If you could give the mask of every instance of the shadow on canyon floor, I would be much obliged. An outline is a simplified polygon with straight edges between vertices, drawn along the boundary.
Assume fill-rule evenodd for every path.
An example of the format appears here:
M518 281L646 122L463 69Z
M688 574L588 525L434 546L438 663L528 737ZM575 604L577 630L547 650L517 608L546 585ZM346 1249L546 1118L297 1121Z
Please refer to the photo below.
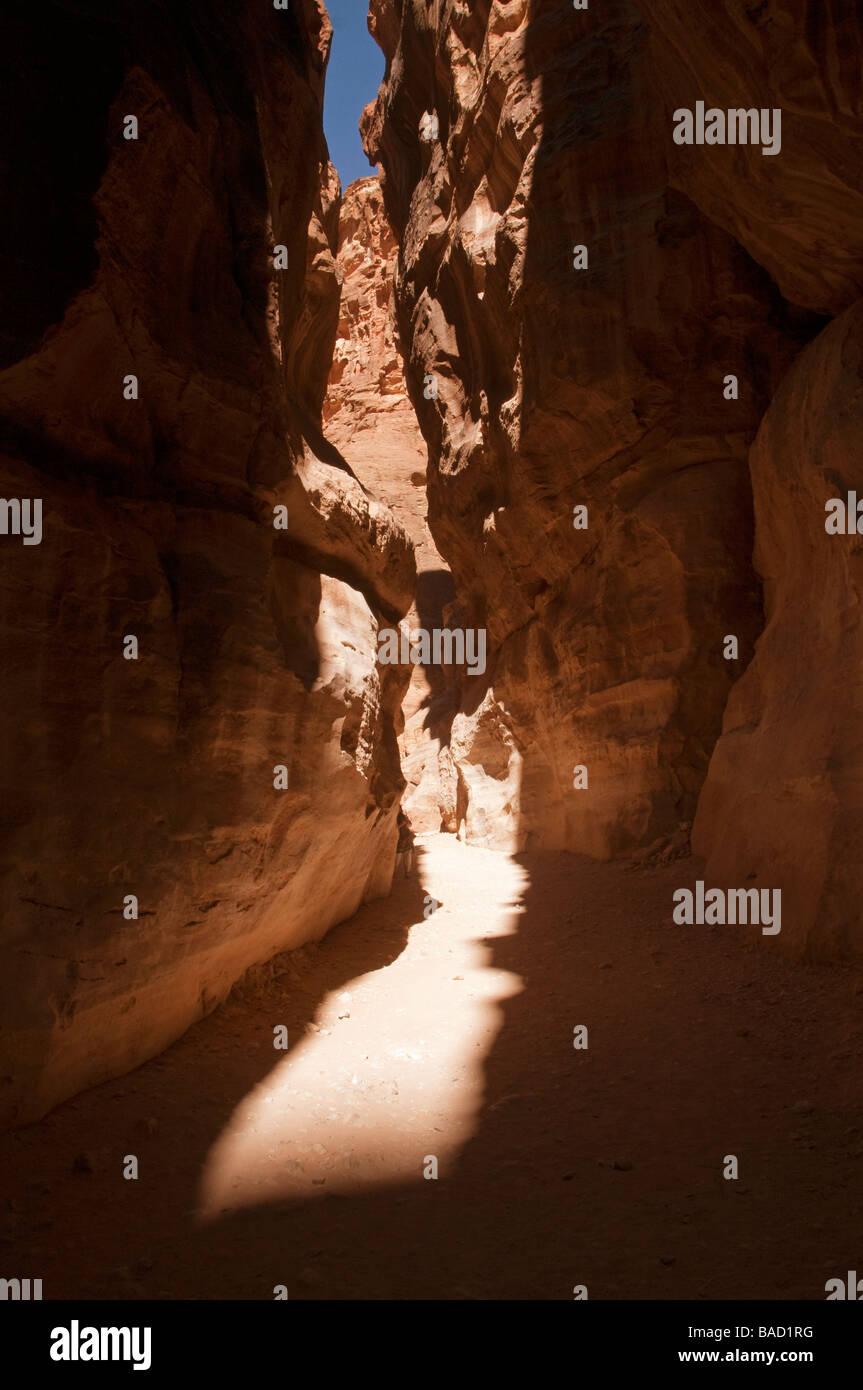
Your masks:
M386 972L401 963L409 926L428 944L417 955L415 977L449 978L448 949L436 955L434 918L424 923L420 882L399 880L390 899L368 906L317 946L308 984L277 980L249 989L139 1071L66 1103L40 1124L1 1139L2 1191L15 1192L5 1265L45 1281L45 1297L271 1298L275 1285L286 1284L292 1298L571 1298L574 1285L585 1284L591 1298L823 1298L825 1280L855 1265L863 1127L859 1085L861 977L834 967L794 967L744 930L671 925L671 892L696 876L691 861L636 871L565 855L492 856L443 837L429 851L462 861L476 892L460 899L448 940L471 933L482 949L440 1013L441 1027L454 1023L494 977L510 982L472 1045L483 1060L478 1103L462 1127L464 1139L433 1182L422 1177L422 1160L447 1138L416 1132L415 1178L387 1177L388 1130L376 1132L384 1163L372 1176L358 1171L353 1189L273 1201L265 1197L202 1225L196 1214L202 1171L244 1099L273 1073L272 1020L284 1018L296 1038L326 993L366 975L374 1015L410 998L411 978L403 975L387 999ZM506 901L512 921L487 935L486 890L512 870L525 885L521 903ZM139 1182L121 1180L122 1155L140 1157ZM389 1111L394 1135L407 1103L394 1095ZM573 1049L573 1028L588 1027L589 1049ZM739 1158L739 1180L722 1178L729 1154ZM407 1010L406 1035L427 1030Z

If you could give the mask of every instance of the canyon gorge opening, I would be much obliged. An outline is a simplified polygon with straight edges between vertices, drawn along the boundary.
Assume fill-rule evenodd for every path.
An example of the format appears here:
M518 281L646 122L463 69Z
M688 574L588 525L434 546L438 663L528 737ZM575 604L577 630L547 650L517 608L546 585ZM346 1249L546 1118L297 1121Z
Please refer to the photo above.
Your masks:
M322 0L49 3L5 17L3 144L9 214L0 236L0 649L3 671L0 1181L8 1200L6 1280L39 1278L45 1299L823 1300L830 1281L860 1267L856 1175L863 1155L861 845L859 441L863 422L863 20L853 0L815 7L802 0L370 0L367 25L386 62L378 96L356 116L371 173L342 187L324 138L323 109L333 26Z

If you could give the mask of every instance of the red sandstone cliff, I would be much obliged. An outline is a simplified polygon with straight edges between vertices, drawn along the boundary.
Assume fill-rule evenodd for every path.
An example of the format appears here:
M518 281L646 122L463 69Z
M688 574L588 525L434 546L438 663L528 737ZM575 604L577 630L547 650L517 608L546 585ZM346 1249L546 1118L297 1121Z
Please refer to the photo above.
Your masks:
M7 18L0 127L10 213L0 230L0 466L4 499L42 499L42 544L0 535L0 646L6 687L2 726L2 1120L25 1121L72 1092L151 1056L219 1002L246 966L320 934L390 884L400 793L416 829L444 826L491 846L559 846L608 857L674 834L697 813L692 842L720 883L785 888L783 942L799 952L858 952L858 539L824 531L824 502L858 490L863 224L860 12L847 0L819 9L799 1L608 0L579 13L557 0L372 0L369 22L389 61L380 97L363 119L367 149L384 167L383 195L365 179L341 203L320 130L330 26L319 0L299 0L288 10L196 0L160 11L123 1L86 19L58 2ZM488 671L453 682L434 670L379 666L376 635L409 612L410 625L475 624L490 634ZM696 102L783 109L783 153L675 145L672 114ZM740 641L737 661L722 659L728 633ZM122 658L129 634L140 643L137 662ZM272 527L277 506L288 507L288 531ZM429 457L428 527L420 481ZM573 789L574 766L586 767L589 787Z
M409 534L417 552L417 592L405 622L409 631L439 629L454 595L449 569L437 551L427 524L426 472L427 452L408 393L395 335L393 285L398 248L385 211L378 177L357 180L346 190L341 207L337 264L342 287L338 332L323 413L327 437L337 446L371 495L390 506ZM450 728L455 710L455 686L452 670L430 664L410 667L410 684L403 703L404 729L399 740L402 767L407 784L401 803L413 831L455 830L455 779L449 747Z
M376 0L371 26L383 39L389 64L380 96L364 120L367 149L384 167L387 204L403 243L395 290L413 397L431 454L429 524L475 625L487 626L494 656L488 680L464 679L462 712L453 730L462 819L468 837L498 844L559 845L606 857L672 832L693 813L735 670L722 656L724 634L736 633L745 664L760 624L759 598L751 568L751 520L747 449L772 391L803 340L774 286L726 231L714 225L671 184L666 160L670 134L654 86L649 36L639 5L621 0L579 14L550 0L465 7ZM423 140L420 121L434 109L440 138ZM420 385L429 373L440 382L437 400L426 400ZM587 767L589 790L573 790L575 766ZM739 376L739 400L725 399L726 375ZM587 506L588 528L573 529L575 506ZM576 246L587 247L588 268L574 268Z
M368 497L318 428L338 317L338 189L322 137L321 98L331 30L322 4L307 0L282 14L263 4L211 2L159 9L122 3L103 19L72 16L60 4L8 19L4 66L10 207L0 247L4 281L12 286L1 342L0 439L3 497L43 499L45 533L38 548L0 539L0 650L5 678L2 736L2 1118L19 1122L160 1050L216 1005L247 966L318 935L390 886L402 789L395 729L407 673L377 665L377 626L399 620L414 592L412 546L386 507ZM10 115L20 103L64 118L22 125ZM288 506L288 530L274 529L275 507ZM123 138L128 114L138 117L138 139ZM122 656L128 635L138 638L138 660ZM138 919L123 917L129 894L138 898ZM287 767L288 791L274 787L277 766ZM287 248L288 269L275 269L276 246ZM134 375L139 398L123 393Z
M700 804L693 842L721 883L785 887L794 906L782 939L796 951L859 951L856 742L856 540L824 533L824 501L859 486L853 442L860 385L859 316L851 310L800 356L830 316L852 306L863 285L863 181L859 6L810 7L799 0L694 5L683 0L613 0L580 13L550 0L485 0L467 10L454 1L372 0L370 24L389 61L379 100L363 117L367 150L384 165L386 203L403 245L395 291L409 384L430 452L430 527L476 623L487 623L496 655L486 688L469 689L453 732L463 823L472 838L501 837L502 810L509 810L511 839L611 855L669 833ZM672 140L674 111L701 101L720 107L782 109L782 153L765 158L759 145L687 148ZM571 789L572 765L587 765L590 792ZM425 401L420 385L428 372L440 380L438 400ZM572 506L588 506L589 529L572 531ZM424 112L438 116L438 139L422 138ZM722 659L726 636L738 637L738 660ZM587 247L589 267L574 269L575 247ZM739 378L739 400L723 391L729 373Z
M863 401L863 14L855 3L807 7L795 0L773 0L743 13L730 0L692 17L688 5L645 3L654 31L653 50L669 107L696 90L718 105L782 108L782 152L775 158L725 149L675 150L671 163L673 179L715 220L728 228L771 274L788 300L837 317L802 353L771 402L750 455L755 518L755 567L764 589L764 623L752 661L731 694L693 826L693 847L707 860L705 872L713 882L782 889L785 906L781 941L796 954L825 957L863 952L859 909L863 844L861 837L860 672L863 642L858 616L861 582L859 537L827 533L825 503L863 490L859 447Z
M827 957L863 951L859 908L863 854L863 753L860 742L863 652L860 611L863 594L863 543L860 536L826 533L825 503L854 491L863 499L860 441L863 430L863 301L858 301L821 334L794 365L767 412L751 454L756 513L756 565L765 585L765 624L751 664L732 691L693 827L693 845L706 859L710 882L783 889L783 943L797 953Z

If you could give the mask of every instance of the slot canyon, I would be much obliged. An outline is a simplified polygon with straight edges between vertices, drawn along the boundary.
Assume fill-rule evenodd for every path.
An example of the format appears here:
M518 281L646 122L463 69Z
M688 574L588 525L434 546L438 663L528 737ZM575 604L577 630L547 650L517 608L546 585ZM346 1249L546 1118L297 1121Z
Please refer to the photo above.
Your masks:
M50 0L3 16L1 159L8 196L0 237L0 598L2 849L0 853L0 1276L41 1279L45 1300L365 1300L824 1300L828 1280L863 1267L857 1178L863 1156L863 622L863 466L863 11L845 0L355 0L386 70L376 96L354 114L370 172L343 187L324 134L328 62L340 28L321 0ZM679 111L694 112L692 143L674 134Z

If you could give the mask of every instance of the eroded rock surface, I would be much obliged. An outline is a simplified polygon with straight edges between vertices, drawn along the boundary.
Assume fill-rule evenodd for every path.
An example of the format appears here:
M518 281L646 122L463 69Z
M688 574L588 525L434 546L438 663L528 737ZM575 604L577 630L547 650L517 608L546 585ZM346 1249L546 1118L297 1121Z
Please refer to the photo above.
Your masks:
M487 0L480 4L372 1L370 25L389 60L379 99L363 116L366 148L383 165L386 204L402 245L395 291L409 387L430 452L429 524L471 623L488 629L491 657L486 677L464 675L453 740L461 832L478 843L570 848L603 857L653 842L691 819L736 668L722 657L725 635L736 634L745 665L761 623L759 590L751 568L752 528L747 449L785 367L822 321L787 305L770 279L727 230L711 222L675 184L671 174L672 128L659 92L646 8L632 0L615 0L581 13L554 0ZM588 790L574 790L574 767L587 768ZM573 528L576 506L587 507L587 529ZM429 373L437 380L436 399L422 390Z
M863 885L859 828L859 728L861 640L857 618L860 585L858 537L827 533L825 503L861 491L861 292L863 288L863 14L854 2L809 7L795 0L696 7L644 0L667 109L702 98L718 107L781 109L782 153L764 158L758 148L674 147L671 178L714 220L728 229L771 274L789 301L838 316L799 357L771 403L750 455L755 521L755 567L764 587L765 625L750 664L732 691L693 827L693 846L705 859L710 882L783 891L783 926L778 942L798 955L825 957L863 954L858 902Z
M640 0L650 30L652 57L658 78L657 97L669 122L674 109L693 107L697 99L719 109L781 111L781 145L777 154L762 155L761 145L670 147L671 181L695 201L711 220L727 229L770 274L787 300L822 313L838 314L863 294L863 18L858 0L836 0L823 4L808 4L803 0L721 0L708 4L692 4L690 0Z
M368 150L384 164L387 207L403 241L395 292L411 390L430 449L430 525L474 622L488 624L494 654L490 680L478 689L465 680L452 738L462 832L481 843L530 840L609 856L634 846L680 845L702 789L693 842L715 884L786 889L781 946L826 956L860 951L855 727L858 720L857 539L826 534L824 502L858 489L859 299L863 285L863 17L851 0L817 8L795 0L693 5L680 0L613 0L580 14L550 0L493 0L471 7L374 0L370 25L389 59L382 94L363 119ZM673 141L674 113L698 104L767 118L782 142L765 155L761 143L684 146ZM572 765L587 766L590 793L569 791ZM439 379L438 400L427 402L419 386L429 372ZM588 507L588 529L572 532L572 506ZM727 637L737 637L738 659L722 659Z
M418 591L404 623L409 632L439 628L455 595L449 570L436 548L427 523L426 473L427 452L408 393L395 333L393 284L398 248L385 211L380 183L376 176L356 181L346 190L341 207L337 263L342 284L338 333L323 414L327 437L337 446L370 494L390 506L408 532L416 549ZM450 728L458 701L452 668L419 664L410 667L410 684L403 703L404 729L399 740L402 766L407 785L401 804L414 833L456 829L456 786L450 747Z
M156 9L124 3L73 15L60 3L11 18L2 68L11 187L0 252L10 302L3 321L0 426L3 497L43 499L42 544L0 536L0 648L5 681L0 766L3 809L0 1116L20 1124L70 1094L152 1056L220 1001L247 966L321 934L391 883L402 786L395 731L407 673L376 664L378 626L400 620L415 590L412 545L387 508L368 496L319 428L338 315L338 182L328 164L321 126L322 88L331 30L322 4L306 0L289 8L211 2ZM17 104L31 112L64 110L64 122L21 122ZM274 529L275 507L288 506L288 530ZM138 638L138 660L123 659L127 636ZM138 139L124 139L129 113L138 117ZM123 916L130 894L138 899L138 919ZM278 766L287 768L288 790L275 789ZM287 269L274 269L276 247L286 248Z
M756 566L764 582L766 626L757 643L755 657L732 692L693 828L693 846L707 860L706 875L714 883L783 890L783 942L800 955L863 954L859 909L863 855L863 752L859 735L863 716L863 629L859 618L863 593L863 540L859 535L827 533L825 503L853 492L863 497L860 450L863 427L863 301L845 312L804 352L783 383L762 424L751 457L757 521Z

